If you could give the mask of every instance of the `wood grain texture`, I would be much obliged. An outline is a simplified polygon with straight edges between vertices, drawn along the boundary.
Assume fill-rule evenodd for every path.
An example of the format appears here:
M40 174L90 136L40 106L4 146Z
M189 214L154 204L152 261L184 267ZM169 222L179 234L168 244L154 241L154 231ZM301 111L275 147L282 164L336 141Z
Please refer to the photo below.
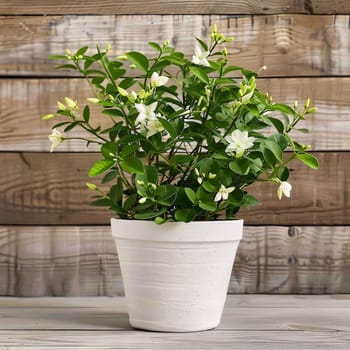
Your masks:
M173 1L169 0L160 0L146 1L136 0L129 2L118 0L103 0L98 2L91 0L85 0L81 1L57 0L53 2L42 0L33 0L29 2L18 0L0 0L0 14L8 15L61 14L74 14L78 15L87 14L114 14L118 15L127 14L265 14L288 13L322 14L343 13L350 13L350 5L348 1L344 0L333 1L331 0L311 0L307 1L297 0L271 0L265 1L259 0L241 1L235 0L227 1L210 0L212 1L190 0Z
M42 298L38 299L0 298L1 315L0 322L5 324L0 333L0 347L7 349L25 349L46 350L67 348L72 349L176 349L201 350L210 349L229 350L233 349L256 350L282 349L287 350L303 349L316 350L328 349L342 350L347 349L350 337L349 326L349 296L292 296L236 295L228 296L220 326L213 330L205 332L175 333L146 332L130 328L127 318L125 298Z
M86 102L86 98L91 97L89 85L80 79L17 79L0 79L0 114L1 118L0 133L0 151L48 151L50 142L46 136L51 132L50 126L57 122L57 118L46 123L39 118L43 115L53 112L57 109L56 100L62 100L66 96L77 99L83 106ZM308 117L303 123L303 127L309 128L310 134L295 133L296 141L305 144L311 144L314 150L350 150L349 134L350 130L349 98L350 92L350 78L313 78L275 78L271 79L263 78L258 80L258 86L261 91L268 91L276 102L284 102L292 105L297 98L301 105L309 96L318 109L317 113ZM58 151L86 152L85 142L70 140L59 146ZM110 118L101 114L99 109L95 108L92 121L95 125L101 124L105 127L112 124ZM73 134L78 137L85 136L84 132L76 129ZM89 148L90 151L98 151L98 148Z
M153 51L147 44L148 41L163 42L167 40L179 50L184 51L189 57L193 54L195 43L192 36L207 37L214 23L218 24L218 31L228 36L232 36L236 39L227 46L229 52L228 59L232 64L245 66L256 71L263 66L269 67L264 76L320 76L329 75L350 76L349 41L350 43L349 16L345 15L308 16L304 15L241 16L219 15L193 15L187 16L175 15L82 16L4 16L0 17L0 75L59 75L66 76L67 72L58 72L53 69L56 63L46 59L51 54L63 54L68 47L73 51L84 44L94 48L97 43L104 47L108 42L112 44L111 56L117 55L129 50L140 50L147 54Z
M101 157L97 154L61 153L48 154L34 153L5 153L0 153L0 163L7 165L2 170L0 181L0 224L36 224L40 225L51 224L109 224L110 213L104 208L94 207L87 205L91 200L92 192L86 188L85 183L93 181L87 177L88 170L93 163ZM350 225L350 204L348 200L350 187L350 152L335 153L331 152L315 153L320 162L320 169L316 171L308 168L298 161L291 164L292 172L290 180L293 186L292 199L277 200L277 185L270 184L256 185L249 192L260 198L264 205L251 207L240 211L240 216L245 218L246 224L285 225Z
M112 238L109 226L76 226L70 227L56 226L0 226L0 296L74 296L123 295L123 287L115 244ZM350 293L350 227L344 226L330 227L294 226L290 227L274 226L246 226L237 254L230 283L229 293L268 293L272 294L293 293L303 294Z
M119 267L117 260L115 244L112 240L109 227L6 227L0 226L0 295L30 296L34 297L47 295L54 296L82 296L119 295L123 294L123 287Z

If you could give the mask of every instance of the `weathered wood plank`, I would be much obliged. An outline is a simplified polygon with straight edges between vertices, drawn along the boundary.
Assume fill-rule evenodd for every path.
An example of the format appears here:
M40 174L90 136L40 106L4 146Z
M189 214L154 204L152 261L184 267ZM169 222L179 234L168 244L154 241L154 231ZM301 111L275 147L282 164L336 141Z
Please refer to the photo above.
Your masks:
M90 90L87 83L80 79L16 79L0 79L0 114L1 118L0 137L0 151L48 151L50 143L47 136L50 132L50 126L57 122L56 118L50 122L43 122L39 117L57 109L56 100L62 100L66 96L76 99L82 104L86 104L86 98L91 97ZM263 78L258 80L258 86L261 91L268 91L275 101L293 104L294 100L298 99L301 105L309 96L314 104L318 106L318 110L316 114L309 117L303 122L303 127L310 128L310 134L297 133L295 136L297 141L304 144L311 144L314 150L350 150L349 134L350 130L350 116L349 112L350 78L277 78L269 79ZM85 143L77 141L68 141L59 146L59 151L73 151L86 152ZM106 127L111 123L110 117L103 116L97 108L92 120L96 125L100 123ZM76 137L85 135L76 129L75 133Z
M270 293L275 294L286 293L309 294L338 293L350 293L350 282L348 277L350 272L350 227L344 226L327 226L253 227L244 228L244 235L239 247L234 267L229 290L230 293Z
M135 48L149 54L152 49L146 45L148 41L163 42L168 39L177 49L182 50L189 56L193 54L195 42L192 35L207 37L213 23L217 23L219 31L236 39L228 45L229 61L236 65L243 64L251 69L257 70L264 65L269 69L264 76L291 76L350 75L349 45L350 39L349 16L343 15L336 16L278 15L265 16L195 15L188 16L176 15L132 15L124 16L8 16L0 17L0 75L60 75L67 76L66 72L53 71L55 63L48 60L48 55L64 53L67 47L73 50L86 44L94 48L96 44L106 45L109 41L112 45L111 55L116 55Z
M349 299L325 296L309 296L305 297L295 296L238 295L228 296L221 324L218 328L208 332L192 333L169 333L143 332L130 328L127 320L126 307L124 298L60 298L20 299L0 298L1 311L0 320L4 318L3 326L0 332L0 346L9 349L57 349L61 348L118 349L140 349L144 350L157 348L178 349L232 349L233 344L239 344L238 349L318 349L346 349L350 341L349 322Z
M2 152L0 156L0 164L7 164L2 169L2 175L0 179L0 224L108 224L110 215L107 209L89 206L92 194L85 186L86 181L92 182L87 176L89 167L99 158L99 154L59 153L48 154L44 153L10 153ZM300 225L350 225L350 204L348 200L350 187L350 152L335 153L331 152L317 153L320 163L320 168L317 172L304 166L297 160L292 165L293 172L290 181L293 185L292 198L277 201L276 186L267 184L254 186L250 192L260 198L264 204L242 210L239 214L245 218L247 224Z
M254 295L248 296L239 294L234 296L228 296L221 324L215 331L227 330L281 330L288 331L297 330L345 332L350 330L349 322L343 323L344 317L340 311L346 309L345 313L349 312L350 304L349 299L335 300L326 295L318 298L308 296L298 299L294 296L276 296ZM131 331L135 332L128 323L127 307L125 299L121 297L109 298L100 297L98 298L46 298L34 299L33 303L27 299L13 298L15 299L0 298L1 315L0 320L5 319L7 324L2 325L2 330L83 330L95 330ZM95 322L85 322L92 318L95 313L100 314ZM269 316L262 323L261 318L268 312ZM55 312L55 317L51 319L50 313ZM305 309L312 311L306 314Z
M92 0L75 1L63 0L57 0L54 2L50 2L43 0L32 0L30 3L18 0L2 0L0 3L0 14L6 15L67 14L73 15L94 14L114 14L118 15L127 14L261 14L296 13L319 14L342 13L346 14L350 12L350 5L348 1L318 0L305 1L297 0L282 0L276 1L272 0L264 1L260 0L240 1L236 0L224 1L213 0L204 2L200 0L183 0L174 2L170 0L157 0L149 1L135 0L131 2L127 2L120 0L105 0L97 2Z
M123 287L115 244L112 238L109 226L55 227L0 226L0 295L23 296L68 296L123 295ZM246 226L238 251L230 283L229 293L263 293L278 294L287 293L310 294L335 293L350 293L350 228L345 226L298 227Z
M186 350L210 350L214 349L227 350L232 349L233 344L240 344L236 349L253 350L267 350L274 349L293 350L297 349L320 350L342 350L347 349L350 339L350 331L339 331L323 327L312 326L318 322L313 322L311 326L302 323L303 317L299 317L301 323L296 330L255 330L251 327L247 330L217 330L198 333L168 333L133 331L127 329L121 331L59 330L55 331L49 330L38 330L0 331L0 346L4 346L6 350L32 349L36 350L83 349L121 349L136 350L171 349L176 350L180 348ZM264 314L259 315L262 323L268 317L266 310ZM349 320L344 316L341 323L346 324ZM272 317L277 317L283 313L279 312ZM317 312L315 312L315 320L317 320ZM95 318L89 321L95 323ZM241 320L242 316L236 319Z
M116 250L109 227L0 227L0 295L33 296L76 296L119 295L123 294L123 288L119 266L117 262Z

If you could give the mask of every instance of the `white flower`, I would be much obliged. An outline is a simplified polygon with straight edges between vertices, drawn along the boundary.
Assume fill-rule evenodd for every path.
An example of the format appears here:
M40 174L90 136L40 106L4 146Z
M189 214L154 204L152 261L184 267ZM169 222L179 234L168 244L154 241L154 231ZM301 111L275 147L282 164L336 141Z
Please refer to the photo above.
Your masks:
M290 193L292 189L292 185L289 183L285 181L282 181L279 186L277 192L278 198L281 199L282 197L282 195L284 195L288 198L290 198Z
M233 191L234 191L235 187L230 187L226 188L222 183L220 187L220 188L216 195L215 196L214 201L217 202L221 200L226 200L228 199L228 195Z
M63 142L64 138L63 138L61 133L56 129L53 129L53 133L48 136L49 139L52 143L50 148L50 152L54 152L53 151L59 144Z
M153 87L157 87L165 85L168 82L169 78L164 76L158 76L160 75L156 72L153 72L151 78L151 86Z
M253 146L253 141L254 143L255 138L251 137L248 137L248 132L246 131L241 131L237 129L233 131L231 135L225 137L226 141L229 143L225 150L226 154L227 153L235 152L237 158L239 158L243 156L244 151L248 149Z
M200 47L197 45L195 48L195 55L193 55L192 62L196 64L209 67L210 65L206 58L208 57L209 53L208 51L202 51Z
M148 121L146 120L154 119L156 116L155 111L157 107L157 102L154 102L153 104L147 105L140 103L136 103L135 106L136 108L139 113L136 119L136 124L141 123L139 124L143 125Z
M147 123L146 127L147 129L146 138L148 138L159 132L163 131L164 129L163 125L161 123L158 119L159 118L151 118Z

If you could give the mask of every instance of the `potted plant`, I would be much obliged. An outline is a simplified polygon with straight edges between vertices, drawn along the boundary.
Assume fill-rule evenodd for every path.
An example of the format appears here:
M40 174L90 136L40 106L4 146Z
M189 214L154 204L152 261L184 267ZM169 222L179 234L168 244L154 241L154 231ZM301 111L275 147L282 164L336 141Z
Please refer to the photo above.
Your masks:
M238 209L260 203L249 192L249 186L257 182L271 182L276 184L277 197L290 196L288 163L295 158L313 168L319 167L316 158L307 153L309 146L301 145L293 140L290 133L305 116L315 111L308 99L302 108L273 102L269 95L259 91L256 86L257 73L228 63L226 48L222 46L232 40L218 33L214 25L208 44L197 37L193 57L189 58L166 43L162 45L150 42L154 55L148 58L140 52L132 51L116 58L109 58L109 45L104 49L97 47L97 53L88 55L87 45L73 54L68 49L65 55L50 58L70 61L57 68L74 69L87 79L93 94L87 101L101 108L101 118L109 118L109 127L92 126L89 105L82 107L73 99L66 97L55 114L47 114L43 119L64 118L53 126L51 151L63 141L76 138L83 140L87 146L97 143L102 157L90 168L89 177L102 176L102 185L86 184L96 194L92 205L109 207L117 217L112 219L112 233L116 241L129 311L130 323L137 328L165 331L193 331L209 329L219 325L237 247L242 235L243 219L237 219ZM82 128L86 136L67 137L58 130L62 126L66 133L75 128ZM139 77L126 76L133 68ZM231 77L233 72L242 76L237 80Z

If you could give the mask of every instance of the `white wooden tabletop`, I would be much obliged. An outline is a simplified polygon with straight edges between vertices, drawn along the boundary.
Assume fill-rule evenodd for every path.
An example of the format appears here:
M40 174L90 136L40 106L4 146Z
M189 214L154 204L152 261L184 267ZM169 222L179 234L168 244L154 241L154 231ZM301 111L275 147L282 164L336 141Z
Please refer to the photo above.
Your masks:
M129 326L125 301L123 297L63 298L0 298L0 350L27 349L35 350L70 349L168 349L189 349L193 350L202 349L218 350L225 349L263 350L268 349L295 349L299 350L310 349L339 349L346 350L350 349L350 295L309 296L293 295L229 295L227 301L221 324L216 330L193 333L161 333L136 330Z

